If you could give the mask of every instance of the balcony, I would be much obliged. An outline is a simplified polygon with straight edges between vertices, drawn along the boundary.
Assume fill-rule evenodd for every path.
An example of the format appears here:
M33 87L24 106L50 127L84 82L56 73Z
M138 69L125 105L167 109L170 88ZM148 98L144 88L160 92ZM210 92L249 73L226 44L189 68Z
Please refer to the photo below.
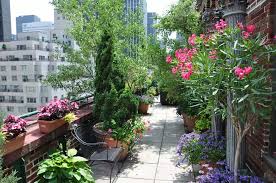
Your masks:
M31 47L28 47L20 49L15 48L11 48L1 49L0 51L16 51L31 50L36 50L45 51L49 51L50 52L51 51L52 53L53 50L49 48L37 48Z
M13 92L22 93L23 91L23 89L0 89L0 92Z
M57 61L57 60L45 58L46 59L38 59L34 58L30 59L18 58L12 58L8 59L0 58L0 62L3 61L1 62L8 61Z

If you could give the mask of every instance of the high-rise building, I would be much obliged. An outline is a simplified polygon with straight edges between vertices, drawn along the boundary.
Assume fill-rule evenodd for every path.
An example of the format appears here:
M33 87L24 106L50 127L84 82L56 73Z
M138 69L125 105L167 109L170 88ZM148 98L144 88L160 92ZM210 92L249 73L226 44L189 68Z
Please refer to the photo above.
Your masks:
M145 33L147 36L147 1L145 0L125 0L125 8L126 12L133 11L137 9L137 8L141 8L141 10L144 16L143 20L143 24L145 29Z
M56 90L49 86L44 84L42 81L49 73L56 72L58 68L58 65L65 63L65 57L62 48L58 44L51 42L48 32L29 32L27 33L18 33L16 41L0 42L0 111L8 114L10 113L18 115L37 110L41 106L45 104L55 97L62 98L65 93L63 90Z
M54 24L51 22L33 22L29 23L23 23L22 26L22 32L30 32L45 31L50 31L54 29Z
M148 12L147 15L147 35L156 36L156 29L154 27L155 24L157 24L157 19L156 21L157 14L154 12Z
M34 15L26 15L22 16L16 17L16 28L17 34L22 32L23 27L22 29L23 22L24 23L39 22L40 22L40 18L38 16Z
M0 41L7 41L11 40L11 22L10 5L10 0L0 0Z

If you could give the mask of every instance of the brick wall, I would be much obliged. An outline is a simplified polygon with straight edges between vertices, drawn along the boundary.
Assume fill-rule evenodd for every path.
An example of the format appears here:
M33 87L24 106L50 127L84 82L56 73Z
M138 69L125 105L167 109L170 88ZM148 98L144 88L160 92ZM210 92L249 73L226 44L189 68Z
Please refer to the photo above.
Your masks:
M247 163L254 172L259 176L263 176L272 182L276 180L276 172L265 162L263 157L269 153L269 145L270 133L272 133L270 130L270 126L269 122L263 122L260 127L256 127L252 129L250 133L246 138L246 159ZM247 24L256 24L256 31L265 34L268 39L272 40L273 35L275 34L276 12L276 0L248 0L248 5L247 12L248 14L246 18Z
M4 156L4 165L6 169L4 172L9 173L14 166L17 160L23 158L23 168L27 183L34 183L37 179L37 173L40 162L47 158L51 151L57 149L63 139L67 142L67 149L74 148L78 149L79 144L72 136L67 124L63 126L48 134L41 134L38 128L38 124L34 122L34 124L28 127L24 145L22 148L8 154ZM82 123L87 121L91 119L92 115L92 111L91 107L87 106L87 107L79 109L77 116L77 120L73 123Z

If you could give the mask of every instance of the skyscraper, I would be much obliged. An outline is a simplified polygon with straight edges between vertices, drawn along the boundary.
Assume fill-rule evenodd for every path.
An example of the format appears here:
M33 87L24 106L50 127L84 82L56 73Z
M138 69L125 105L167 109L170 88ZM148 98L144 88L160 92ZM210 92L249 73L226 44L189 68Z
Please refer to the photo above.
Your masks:
M10 0L0 0L0 41L7 41L11 40L11 22L10 5Z
M147 33L147 1L145 0L125 0L125 6L126 12L133 11L140 7L142 12L143 12L144 16L143 23L145 30L146 35Z
M147 15L147 35L156 36L156 28L155 30L154 26L157 22L156 18L157 14L154 12L148 12Z
M26 15L22 16L16 17L16 28L17 34L22 32L22 24L24 23L39 22L40 22L40 18L38 16L34 15Z

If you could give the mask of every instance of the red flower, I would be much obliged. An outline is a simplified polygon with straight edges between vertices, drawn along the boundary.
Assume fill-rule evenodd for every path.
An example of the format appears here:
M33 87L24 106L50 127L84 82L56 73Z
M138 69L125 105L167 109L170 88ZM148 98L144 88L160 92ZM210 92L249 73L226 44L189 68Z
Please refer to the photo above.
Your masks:
M244 39L248 39L250 35L250 33L249 32L245 32L245 30L242 34Z
M171 55L168 55L166 58L166 62L169 63L173 62L172 61L172 59Z
M256 28L256 26L254 25L248 25L247 27L246 25L246 30L249 34L253 34Z

